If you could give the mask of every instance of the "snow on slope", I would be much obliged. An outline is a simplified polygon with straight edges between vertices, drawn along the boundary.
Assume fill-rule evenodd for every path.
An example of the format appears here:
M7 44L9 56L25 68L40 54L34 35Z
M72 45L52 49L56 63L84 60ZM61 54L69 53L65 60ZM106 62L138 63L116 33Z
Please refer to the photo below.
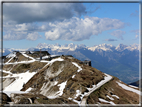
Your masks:
M140 91L127 86L126 85L119 82L116 82L119 86L126 90L131 91L140 95L141 95L141 92Z
M16 56L16 52L12 52L14 53L11 53L6 56L6 58L15 57Z
M6 93L9 97L12 97L10 96L11 95L11 93L24 94L24 93L28 93L28 92L24 92L24 91L2 91L2 92ZM1 91L0 91L1 92Z
M21 52L22 55L33 60L36 60L34 58L29 56L23 52Z
M132 85L128 85L133 88L138 88L136 89L140 88Z
M28 70L27 72L18 74L14 74L11 76L9 75L5 77L9 78L7 77L16 77L16 80L4 89L4 91L20 91L25 83L26 83L32 78L30 77L34 77L32 76L36 74L36 72L32 72L31 74Z
M86 97L84 96L88 96L94 91L103 85L107 82L111 80L112 78L113 77L107 74L105 74L106 76L105 75L104 80L101 80L97 85L93 85L92 84L93 88L86 88L90 91L88 92L83 93L85 94L81 94L81 91L79 90L76 91L76 95L75 95L74 99L69 97L68 99L73 100L73 101L78 103L80 105L85 105L86 103ZM80 97L81 101L74 100L80 95ZM80 69L80 66L79 67Z
M12 74L10 71L1 70L0 68L0 72L1 71L5 73ZM0 78L1 78L1 77L0 76Z
M82 69L77 63L73 62L71 63L73 64L77 67L78 67L77 73L78 71L79 73Z
M60 97L63 93L63 91L66 85L67 81L64 82L60 84L57 85L60 86L59 91L57 92Z
M117 98L118 99L120 98L116 95L112 95L112 96Z
M99 98L99 101L112 104L112 105L116 105L114 102L110 101L110 102L105 100L101 98Z

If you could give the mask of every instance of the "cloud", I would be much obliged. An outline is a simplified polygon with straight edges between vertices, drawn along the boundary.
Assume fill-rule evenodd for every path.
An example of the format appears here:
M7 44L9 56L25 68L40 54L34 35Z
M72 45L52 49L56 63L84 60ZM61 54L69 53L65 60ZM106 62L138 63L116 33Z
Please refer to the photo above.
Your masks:
M83 19L81 19L77 17L72 17L74 18L66 19L63 21L47 22L39 24L31 23L15 24L9 23L5 23L4 26L4 32L6 32L6 35L4 35L4 40L14 40L14 39L18 40L22 39L35 40L27 35L34 34L38 35L37 34L32 32L45 32L45 36L47 40L59 40L59 39L63 40L80 41L87 39L94 35L98 35L107 30L123 28L125 24L126 23L124 23L117 19L104 18L92 17L86 17ZM37 39L41 36L37 35L35 39ZM12 32L9 32L10 31Z
M79 17L87 12L85 6L81 3L4 3L3 8L3 16L4 22L8 22L23 23L41 22L57 21L63 21L64 19L68 19L74 16Z
M137 10L129 15L132 17L136 17L139 16L139 12Z
M117 41L117 39L105 39L105 41Z
M112 34L110 35L114 36L119 39L119 37L122 41L123 40L123 36L121 35L124 35L126 32L125 31L117 30L115 31L114 31L108 34Z
M88 8L87 6L87 14L91 14L95 12L102 7L100 6L101 5L97 6L93 3L92 2L89 6Z
M138 29L136 30L132 30L129 32L135 33L135 39L138 39L139 37L140 30Z
M27 40L31 40L34 41L38 39L39 38L41 38L41 35L38 34L38 32L32 32L34 33L29 33L26 38Z
M25 39L27 34L27 32L22 32L24 31L18 32L9 31L7 32L6 33L3 37L4 40L18 40Z
M3 37L4 40L20 40L25 39L34 41L38 39L39 38L41 38L41 35L38 34L38 32L34 32L30 33L22 31L18 32L8 31L10 32L6 32L6 33Z
M87 39L88 39L93 35L97 35L103 32L104 31L112 29L116 29L123 28L125 24L119 20L115 19L105 18L91 17L87 17L83 19L80 19L76 17L73 17L73 18L66 20L62 21L64 22L49 23L49 28L50 26L51 30L47 31L45 34L46 39L49 40L56 40L60 39L65 40L77 41L81 41Z

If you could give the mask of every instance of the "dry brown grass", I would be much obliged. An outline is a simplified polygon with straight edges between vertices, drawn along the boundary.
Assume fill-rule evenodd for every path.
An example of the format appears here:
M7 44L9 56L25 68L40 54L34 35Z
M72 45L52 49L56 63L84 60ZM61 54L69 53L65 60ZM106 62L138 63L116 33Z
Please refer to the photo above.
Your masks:
M8 74L9 73L2 72L2 76L7 76Z
M43 77L42 76L44 77L44 71L50 66L45 66L47 67L43 68L32 77L24 86L21 90L21 91L25 91L26 90L34 84L35 84L36 80L37 82L38 80L39 79ZM43 81L39 84L43 85L44 81L45 82L47 81L45 80L40 79ZM43 79L44 79L45 78L43 78Z
M7 65L4 65L3 68L3 70L9 71L11 69L16 65L10 64Z
M20 73L22 73L27 71L28 69L30 73L31 72L35 72L38 71L43 68L46 64L47 63L38 62L40 61L35 61L35 62L27 64L19 64L15 65L11 71L13 73L17 73L15 72Z
M97 104L97 102L100 102L102 105L103 103L98 100L98 98L102 98L108 101L112 101L110 99L105 96L108 95L109 95L109 96L114 98L113 102L116 104L138 104L139 102L139 95L137 95L137 94L126 90L120 87L120 86L115 82L119 80L115 77L114 78L114 79L104 85L92 93L91 93L89 97L88 95L87 103L90 104ZM112 95L114 95L112 94L119 96L120 99L117 99L116 97L110 96Z
M22 53L18 52L17 51L16 56L18 59L17 61L19 62L22 61L27 61L32 59L29 59L21 54ZM16 62L16 59L14 58L9 62L11 63Z
M6 58L4 61L4 63L8 62L11 58Z
M37 101L41 104L78 104L76 103L75 102L62 97L54 99L52 99L42 100L44 99L37 99Z

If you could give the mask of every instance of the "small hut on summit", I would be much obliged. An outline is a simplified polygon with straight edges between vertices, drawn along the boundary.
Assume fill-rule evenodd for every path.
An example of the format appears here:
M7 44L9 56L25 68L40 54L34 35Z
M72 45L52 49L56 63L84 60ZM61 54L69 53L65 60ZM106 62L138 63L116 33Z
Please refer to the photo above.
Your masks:
M86 60L82 62L85 62L83 63L89 66L91 66L91 61Z
M30 51L26 51L26 54L31 54L31 52Z
M91 66L91 61L87 60L79 62L80 64L84 64L90 66Z

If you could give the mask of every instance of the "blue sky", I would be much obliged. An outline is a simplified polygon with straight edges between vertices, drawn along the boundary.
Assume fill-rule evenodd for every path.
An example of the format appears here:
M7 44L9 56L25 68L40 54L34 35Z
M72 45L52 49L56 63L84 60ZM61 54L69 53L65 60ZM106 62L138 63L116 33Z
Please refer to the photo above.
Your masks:
M139 44L139 3L66 3L68 4L60 3L53 3L51 4L47 3L41 4L43 3L4 3L3 7L3 18L4 20L3 25L4 29L3 34L3 48L25 48L36 47L40 43L54 44L58 43L62 45L71 43L78 44L84 44L87 46L92 46L104 43L109 44L116 46L121 43L126 45Z

